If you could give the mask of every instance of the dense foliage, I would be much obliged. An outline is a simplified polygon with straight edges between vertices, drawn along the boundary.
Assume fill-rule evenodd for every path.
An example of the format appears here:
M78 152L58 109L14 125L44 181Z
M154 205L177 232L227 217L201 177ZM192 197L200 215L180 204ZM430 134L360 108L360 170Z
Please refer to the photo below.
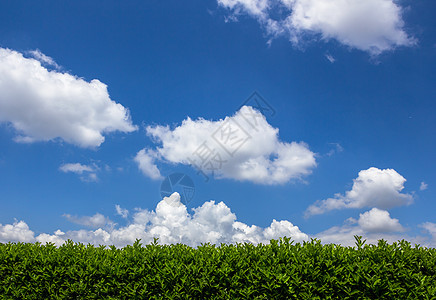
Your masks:
M18 243L0 244L0 299L159 299L163 298L178 299L336 299L436 299L436 250L412 245L404 240L391 245L382 240L376 245L367 245L357 236L355 247L344 247L336 245L322 245L317 239L297 245L285 238L267 245L240 244L215 246L207 244L194 248L183 245L159 245L155 243L143 246L137 241L134 245L123 248L86 246L69 241L62 246Z

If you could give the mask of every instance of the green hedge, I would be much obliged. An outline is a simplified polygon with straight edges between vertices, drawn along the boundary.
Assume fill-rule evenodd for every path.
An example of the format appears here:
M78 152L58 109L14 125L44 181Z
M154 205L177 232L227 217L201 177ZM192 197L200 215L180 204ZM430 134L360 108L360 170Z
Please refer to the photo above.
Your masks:
M344 247L332 244L323 245L317 239L297 245L285 238L278 241L272 240L270 245L235 244L216 246L208 244L194 248L184 245L159 245L155 243L143 246L137 241L134 245L119 249L112 247L85 245L68 241L62 246L19 243L0 244L0 299L212 299L404 299L436 299L436 249L412 246L405 240L391 245L382 240L376 245L367 245L356 236L356 247Z

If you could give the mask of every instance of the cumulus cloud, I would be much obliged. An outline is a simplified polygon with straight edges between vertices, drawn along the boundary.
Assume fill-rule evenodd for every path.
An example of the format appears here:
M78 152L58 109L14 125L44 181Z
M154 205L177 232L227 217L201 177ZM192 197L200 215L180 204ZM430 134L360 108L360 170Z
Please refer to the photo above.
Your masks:
M409 205L414 201L412 194L400 193L404 188L405 178L392 169L386 169L382 170L374 167L360 171L357 178L355 179L351 190L346 192L345 195L337 194L332 198L315 202L313 205L309 206L305 213L306 217L319 214L338 209L355 208L374 207L382 209L388 209L396 206Z
M143 173L153 178L160 175L154 161L158 160L169 163L190 165L205 174L212 174L217 178L227 178L263 184L282 184L294 180L298 180L311 173L316 164L315 155L304 142L284 142L279 140L278 129L271 126L260 112L249 106L243 106L235 115L216 121L211 121L203 119L193 120L188 117L181 125L173 129L168 126L147 126L146 131L159 146L154 150L144 149L137 153L137 161Z
M155 162L157 158L157 154L156 152L149 149L141 149L136 155L134 159L134 160L138 165L138 167L142 173L146 176L152 178L150 179L158 180L163 178Z
M362 214L361 213L358 222L359 226L364 230L368 232L400 232L405 230L398 221L400 220L391 218L389 212L384 210L376 209L378 208L374 208Z
M269 243L270 239L277 239L284 236L290 237L297 242L309 239L308 235L302 232L299 228L288 221L279 221L273 220L270 226L265 229L254 225L250 226L236 220L236 215L222 202L209 201L194 209L192 214L188 213L187 208L181 201L179 193L174 193L170 197L166 197L158 203L154 211L138 209L129 224L123 227L105 229L69 231L65 232L58 230L53 234L44 233L35 237L24 222L20 222L20 226L28 232L21 240L27 241L52 242L59 245L68 239L78 242L86 243L122 246L134 243L136 239L141 239L143 243L150 243L157 237L162 244L181 243L193 246L197 246L203 243L209 242L213 244L242 242L261 243ZM73 218L75 222L86 226L104 225L108 219L101 215L97 214L92 217ZM0 236L5 242L14 236Z
M47 243L52 243L59 246L63 244L65 241L62 237L66 234L60 230L56 230L52 235L45 233L43 233L39 235L35 238L33 239L36 240L36 241L44 244ZM30 242L32 241L28 241L26 242Z
M83 216L81 217L73 216L69 214L65 214L63 215L68 221L81 225L92 228L106 227L110 227L114 225L114 223L107 217L99 213L94 214L96 215L90 216Z
M25 222L21 221L17 221L12 224L8 224L4 225L0 224L0 243L15 242L34 242L34 232L30 230L28 226Z
M53 234L43 233L35 236L26 223L22 221L9 225L0 225L0 242L37 242L45 243L50 242L59 245L70 239L76 242L107 245L113 245L120 247L134 243L136 239L141 239L144 244L152 243L154 238L158 238L161 244L183 243L194 247L207 242L214 244L246 242L256 244L261 243L266 244L272 239L276 239L286 236L297 242L301 242L313 237L320 238L323 243L334 243L350 246L354 245L354 235L362 236L370 243L376 243L380 239L384 239L390 242L394 242L403 239L426 246L434 247L436 242L436 224L428 222L420 225L433 236L433 241L425 236L411 236L404 234L405 230L398 220L390 217L389 212L375 208L360 215L359 219L350 218L341 226L336 226L312 236L303 232L288 220L273 220L269 226L265 228L254 225L250 225L237 221L236 215L222 202L209 201L198 207L192 209L192 213L188 213L187 208L181 201L177 192L157 203L155 210L137 209L126 225L121 227L111 221L106 217L98 213L90 217L68 217L74 222L95 229L93 230L84 229L64 232L58 229ZM118 207L120 212L127 211Z
M88 182L94 182L98 181L98 178L96 172L99 168L95 165L85 165L78 163L67 163L60 166L59 170L65 173L74 173L80 175L80 179L83 181Z
M328 244L332 243L337 244L344 246L355 246L355 241L354 236L361 236L365 239L367 244L377 244L378 241L382 239L387 241L390 243L396 242L404 239L412 243L414 243L429 247L435 244L428 240L428 238L421 236L409 236L404 234L394 233L375 233L367 232L358 226L354 226L347 224L346 225L333 227L316 235L316 238L319 238L323 243Z
M409 46L414 44L415 40L407 35L404 29L404 22L402 18L403 9L393 0L331 0L327 1L321 0L217 0L219 5L231 11L234 18L242 14L246 14L255 18L270 36L286 35L296 46L304 41L313 38L326 41L335 40L344 45L371 53L372 55L376 55L399 46Z
M130 119L129 111L124 107L110 99L106 85L96 79L89 82L76 76L48 69L41 65L41 60L47 64L53 64L50 59L38 51L32 54L39 59L25 58L21 53L8 49L0 48L0 122L10 123L18 134L14 141L28 143L38 141L46 141L60 139L64 141L81 147L92 148L100 146L105 140L104 134L118 131L126 133L136 130Z
M434 247L436 244L424 236L411 236L404 233L405 229L399 222L398 219L391 218L389 213L387 211L374 208L362 214L361 213L358 220L351 218L347 219L342 226L335 226L330 228L315 235L315 237L320 239L324 243L331 243L340 244L344 246L354 246L355 242L354 235L361 236L369 243L377 244L378 240L383 239L390 243L404 239L412 243L414 243L429 247Z

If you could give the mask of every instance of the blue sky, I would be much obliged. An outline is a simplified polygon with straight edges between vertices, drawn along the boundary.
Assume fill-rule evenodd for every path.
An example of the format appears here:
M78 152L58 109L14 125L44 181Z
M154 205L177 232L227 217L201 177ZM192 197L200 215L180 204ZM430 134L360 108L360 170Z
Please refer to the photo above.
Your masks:
M157 236L161 242L182 242L194 245L204 242L262 242L285 235L298 241L314 237L326 242L353 244L353 234L364 235L370 242L382 238L392 241L404 238L420 244L434 246L436 242L434 151L436 144L435 68L436 64L435 4L429 1L355 0L343 5L342 1L230 0L105 2L9 1L0 4L0 241L61 242L68 238L87 243L124 245L140 238L146 242ZM174 173L185 173L195 183L195 195L186 206L175 195L162 201L159 188L165 177ZM204 141L222 162L212 175L205 167L209 182L189 164ZM276 113L262 115L251 100L246 108L240 108L255 91ZM223 127L238 132L231 155L223 148ZM249 123L244 114L254 118L258 123Z

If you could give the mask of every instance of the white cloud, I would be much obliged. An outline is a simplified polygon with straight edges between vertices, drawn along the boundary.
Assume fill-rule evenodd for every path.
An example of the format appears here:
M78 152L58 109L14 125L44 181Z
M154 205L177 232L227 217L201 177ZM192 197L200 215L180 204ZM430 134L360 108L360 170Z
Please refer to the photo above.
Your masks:
M381 233L388 232L400 232L405 230L398 221L400 220L391 218L389 212L384 210L376 209L378 208L374 208L362 214L361 213L358 222L359 226L364 230L368 232L377 232Z
M345 195L337 194L332 198L316 202L307 209L305 215L308 216L320 214L337 209L355 208L374 207L384 209L392 208L392 207L411 204L414 200L412 195L402 193L406 179L402 176L392 169L387 169L383 170L373 167L366 170L360 171L358 177L355 179L351 190L346 192Z
M117 214L118 215L122 217L123 218L127 218L129 213L129 211L128 210L123 208L119 205L115 205L116 210Z
M54 59L48 56L43 53L38 49L30 51L28 53L43 64L54 67L54 68L58 70L62 68L54 61Z
M96 215L90 216L83 216L81 217L73 216L69 214L65 214L63 215L68 221L91 228L108 227L114 226L114 224L110 219L99 213L94 214Z
M17 221L12 224L8 224L4 225L0 224L0 242L2 243L13 242L33 242L34 240L34 235L33 231L31 231L26 223L22 221L17 222Z
M84 177L82 175L81 179L82 181L89 182L96 182L98 181L98 177L96 173L89 173L88 176Z
M367 244L377 244L378 240L383 239L391 243L404 239L412 243L414 243L429 247L434 247L436 244L424 236L411 236L404 233L405 230L398 220L391 218L388 212L374 208L362 214L361 213L358 220L351 218L347 220L342 226L335 226L328 229L315 235L315 237L320 239L324 243L331 243L340 244L344 246L354 246L355 242L354 235L361 236L365 239Z
M326 59L331 63L333 64L336 60L333 56L329 54L325 54Z
M90 230L82 230L63 232L59 230L52 235L44 233L34 238L33 233L27 237L27 241L53 242L59 245L68 239L78 242L96 244L115 245L119 247L134 243L136 239L141 239L143 243L149 243L158 237L161 244L182 243L193 246L197 246L203 243L209 242L214 244L242 242L263 243L269 243L270 239L276 239L280 237L287 236L298 242L309 239L308 235L300 231L298 227L287 221L279 221L273 220L269 227L263 228L254 225L249 226L236 220L236 215L222 202L208 201L201 206L193 209L193 214L189 214L186 206L181 203L179 194L175 193L169 197L166 197L158 203L155 210L151 211L138 209L130 223L124 227L117 228ZM75 218L79 224L97 226L97 224L104 226L107 220L104 216L97 214L92 217ZM91 222L90 218L96 219Z
M338 143L331 143L329 144L335 147L331 149L326 155L330 157L334 155L335 154L340 153L344 151L344 148Z
M95 165L85 165L78 163L68 163L60 166L59 169L60 170L65 173L74 173L80 175L84 175L79 177L81 180L87 182L94 182L98 181L98 177L96 173L96 172L99 168L94 164Z
M420 227L424 228L432 237L436 244L436 223L428 222L425 223L421 224Z
M53 235L44 233L39 235L35 238L37 242L43 243L47 243L49 242L54 243L59 246L63 244L68 239L86 244L90 243L95 245L99 245L104 244L109 245L108 243L110 234L102 229L98 229L94 231L81 230L75 231L71 231L60 235L57 230Z
M316 238L320 239L324 244L331 244L329 243L339 244L345 246L355 246L355 241L354 236L361 236L365 239L367 244L376 244L379 240L383 239L391 243L399 241L404 239L412 243L420 244L426 246L435 245L425 237L421 236L417 236L415 237L397 233L375 233L367 232L358 226L354 226L347 224L342 226L336 226L322 232L316 235Z
M35 238L36 240L37 241L44 244L49 243L53 243L58 246L63 244L65 241L62 237L66 234L60 230L56 230L53 235L43 233L39 235Z
M47 69L41 65L40 61L30 58L25 58L21 53L8 49L0 48L0 122L10 123L18 133L14 141L28 143L38 141L46 141L60 139L81 147L93 148L101 145L105 139L104 134L119 131L127 133L136 130L136 126L132 125L128 110L120 104L111 100L105 84L96 79L88 82L76 76ZM48 60L39 53L39 60Z
M420 187L420 191L423 191L428 189L428 184L424 183L426 182L421 182Z
M67 173L68 172L76 173L77 174L81 174L84 172L94 172L94 168L91 166L87 165L83 165L79 163L69 163L61 165L59 169L63 172Z
M154 164L154 158L166 162L187 165L191 164L206 173L213 174L217 178L227 178L263 184L282 184L293 180L297 180L311 173L316 164L315 155L304 142L281 142L278 137L278 129L272 127L261 113L248 106L244 106L233 116L227 117L223 120L211 121L203 119L193 120L188 117L181 125L173 129L168 126L148 126L146 130L156 143L160 142L161 146L152 151L144 149L137 154L146 167L140 169L150 176L158 176L157 168Z
M0 225L0 241L5 243L10 241L33 242L37 241L43 243L51 242L60 245L69 239L76 242L109 245L120 247L134 243L136 239L141 239L142 243L147 244L153 242L154 238L158 238L161 244L181 243L195 247L203 243L209 242L213 244L246 242L255 244L262 243L266 244L271 240L286 236L297 242L301 242L313 237L320 238L323 243L336 243L348 246L354 245L354 235L362 236L369 243L376 243L380 239L384 239L390 242L394 242L403 239L426 246L434 247L436 242L436 224L428 222L421 225L433 236L433 241L425 236L409 236L404 233L404 229L397 219L391 218L387 211L372 209L360 215L358 220L350 218L341 226L336 226L312 236L307 235L289 221L285 220L279 221L273 220L269 226L265 228L254 225L250 226L238 221L236 215L222 202L209 201L198 207L193 209L193 213L188 213L186 206L181 203L179 193L174 193L170 197L166 197L158 203L155 210L137 209L126 226L120 227L101 214L97 214L91 217L73 217L75 222L85 226L100 228L93 230L87 230L65 231L57 230L52 234L43 233L35 236L24 221L16 222L12 225Z
M164 178L162 177L158 168L155 164L155 161L157 157L157 153L154 151L147 149L141 149L137 154L134 159L134 160L138 165L138 167L144 175L156 180Z
M226 8L234 10L236 14L243 13L247 13L253 16L259 17L263 17L265 14L268 7L269 0L218 0L218 3Z
M217 0L219 5L228 9L236 16L242 13L247 14L257 19L271 36L287 35L294 44L298 44L309 38L317 37L326 41L333 39L347 46L369 52L374 55L379 54L384 51L390 50L398 46L409 46L414 44L415 40L409 37L404 30L404 22L402 18L402 8L393 0L308 0Z

